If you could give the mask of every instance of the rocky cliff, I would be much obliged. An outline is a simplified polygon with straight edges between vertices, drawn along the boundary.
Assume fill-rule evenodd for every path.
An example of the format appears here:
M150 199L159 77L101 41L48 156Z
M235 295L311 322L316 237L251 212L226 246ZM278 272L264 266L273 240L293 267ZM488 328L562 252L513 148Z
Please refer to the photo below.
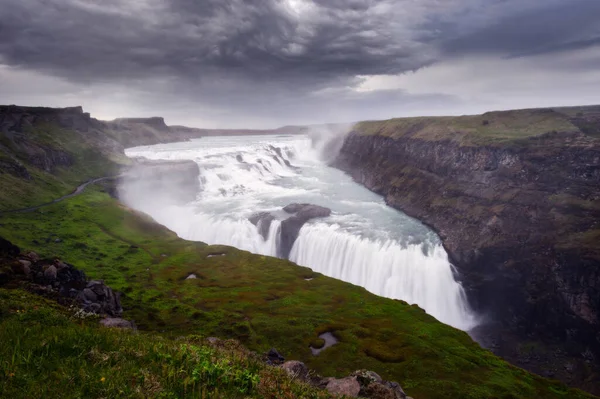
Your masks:
M583 119L589 131L599 108L590 108L584 111L569 109L573 116L557 110L532 110L492 113L471 117L443 118L415 118L358 124L346 139L335 164L370 189L385 196L386 202L431 226L438 232L467 290L471 303L480 314L523 337L532 335L548 342L558 342L573 353L585 353L585 363L600 359L600 140L584 133L578 126Z

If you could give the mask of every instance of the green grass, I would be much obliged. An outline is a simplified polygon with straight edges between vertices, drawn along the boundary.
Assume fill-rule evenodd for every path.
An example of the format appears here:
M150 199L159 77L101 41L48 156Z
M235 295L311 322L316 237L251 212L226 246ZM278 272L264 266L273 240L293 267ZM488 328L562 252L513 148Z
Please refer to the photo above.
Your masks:
M355 130L364 135L377 135L394 138L407 137L429 140L450 140L463 145L492 145L513 142L551 132L579 132L578 127L571 123L568 116L549 109L533 109L512 111L490 112L481 115L399 118L382 121L374 121L360 122L355 126Z
M32 178L28 180L12 175L0 169L0 211L29 206L50 201L63 195L69 194L78 185L92 178L113 175L118 173L122 165L127 165L130 161L114 147L112 142L100 131L78 132L49 125L39 125L21 134L17 134L11 139L4 135L0 134L0 153L4 160L11 162L19 161L27 170ZM67 153L74 163L70 166L58 166L49 173L29 163L33 156L50 157L49 153Z
M262 374L258 365L244 359L229 372L222 363L209 370L217 355L193 344L194 336L213 336L236 339L253 351L263 352L274 346L289 359L301 360L324 376L344 376L358 369L372 369L388 380L399 381L407 393L417 398L586 398L591 396L560 383L538 377L505 362L473 342L466 333L442 324L417 307L400 301L378 297L359 287L329 278L292 263L231 248L185 241L144 215L124 207L97 187L89 187L84 194L30 213L0 214L0 235L26 250L33 250L45 257L58 257L85 271L89 278L102 279L114 289L123 292L124 317L135 321L144 334L136 335L100 330L86 322L74 325L67 314L49 304L36 305L38 299L16 291L0 291L0 361L2 365L2 395L10 397L121 397L180 397L192 390L197 396L234 397L247 395L238 390L240 386L248 387L250 397L294 397L289 390L280 395L260 388L281 385L276 374ZM111 174L124 162L122 153L111 149L104 138L41 126L30 131L27 140L38 147L62 149L76 159L72 167L45 172L29 164L22 147L3 137L3 142L27 167L34 180L22 180L6 173L0 174L2 209L33 205L70 192L75 185L90 178ZM340 342L313 357L309 347L322 332L332 332ZM193 272L198 279L185 280Z
M252 350L263 352L274 346L288 358L302 360L323 375L344 376L357 369L372 369L387 379L399 381L408 393L419 398L437 398L452 395L464 398L511 397L515 398L560 397L549 388L567 391L564 385L535 376L508 364L473 342L466 333L441 324L417 307L398 301L378 297L359 287L326 277L283 260L253 254L232 248L185 241L145 216L127 209L96 188L85 194L28 214L11 214L0 217L0 234L25 249L35 250L45 257L57 256L84 270L89 277L103 279L113 288L124 292L125 317L134 320L142 330L160 332L165 338L191 334L237 339ZM315 358L308 347L324 331L331 331L341 340ZM571 397L589 397L580 391L568 390ZM198 280L184 280L191 273L196 273ZM219 257L207 257L217 253L227 254Z
M249 352L235 341L225 341L212 346L199 337L191 336L172 340L157 334L118 331L98 327L96 319L82 320L72 312L25 291L0 289L0 393L2 397L23 398L178 398L189 397L212 398L330 398L327 393L291 380L279 369L265 365L258 356Z

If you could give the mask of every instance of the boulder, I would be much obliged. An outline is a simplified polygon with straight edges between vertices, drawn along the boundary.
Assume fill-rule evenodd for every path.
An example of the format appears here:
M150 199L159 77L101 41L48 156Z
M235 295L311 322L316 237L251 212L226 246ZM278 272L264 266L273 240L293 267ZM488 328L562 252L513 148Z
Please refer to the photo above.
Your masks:
M3 239L5 238L0 237L0 256L15 256L19 255L20 251L20 249L7 240Z
M354 372L349 376L355 376L361 385L368 385L374 382L378 382L379 383L383 382L383 378L373 371L365 370L358 370Z
M303 225L308 221L315 218L331 216L331 209L311 204L302 204L294 203L283 208L284 211L293 215L281 223L281 244L279 250L278 256L287 259L295 241Z
M267 354L266 353L267 360L267 364L272 365L278 365L282 364L285 360L285 359L275 348L271 348Z
M86 284L88 285L77 295L77 298L82 307L85 311L100 314L104 314L115 317L118 317L122 314L123 310L120 303L119 295L114 292L111 288L107 286L101 281L92 280Z
M302 381L307 381L309 374L309 370L303 362L297 361L288 361L281 365L281 368L286 371L289 376L294 379L298 379Z
M114 318L108 317L101 320L100 323L102 326L110 328L132 329L134 328L134 326L131 322L121 318Z
M356 377L348 377L340 379L333 379L328 382L326 388L330 393L337 395L343 395L351 397L356 397L359 395L361 387Z
M49 267L44 270L44 279L48 282L53 282L56 280L57 276L57 270L55 266L54 265L50 265Z
M31 267L32 263L30 261L21 259L16 263L14 264L12 268L15 273L27 276L30 274Z
M253 215L248 220L257 227L259 232L263 238L263 239L267 239L272 221L276 219L271 213L267 212L261 212Z
M25 256L30 260L33 262L37 262L41 259L39 255L35 252L31 251L32 252L28 252Z

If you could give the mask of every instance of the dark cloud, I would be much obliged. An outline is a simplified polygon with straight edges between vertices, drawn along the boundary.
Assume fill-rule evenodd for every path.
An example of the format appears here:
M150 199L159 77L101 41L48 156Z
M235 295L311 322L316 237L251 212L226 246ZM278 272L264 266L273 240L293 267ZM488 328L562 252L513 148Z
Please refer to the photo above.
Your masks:
M249 77L254 79L311 80L318 82L332 78L366 74L395 73L417 68L431 61L423 52L418 52L419 43L411 41L409 29L402 38L394 35L395 26L390 14L371 12L376 2L354 0L349 7L343 7L341 2L321 2L319 7L298 2L297 8L283 1L214 0L204 1L181 0L107 3L79 0L4 0L0 21L0 51L6 63L48 71L74 79L107 79L152 76L173 76L189 79L199 79L216 74L229 74L234 77Z
M463 27L456 25L448 28L458 37L452 37L442 42L442 46L447 54L484 53L498 53L508 56L522 56L579 49L599 44L600 34L600 24L598 20L600 13L600 1L594 0L573 0L556 2L557 1L529 1L531 7L527 7L527 1L523 1L524 8L508 9L513 12L500 14L495 18L485 19L483 25L467 27L467 32L460 32Z
M31 73L51 77L39 79L47 93L55 89L61 97L55 104L91 98L89 91L103 93L115 103L114 109L167 114L188 115L197 108L200 122L210 120L211 124L237 125L254 121L258 124L305 123L312 117L337 121L398 115L420 108L426 113L456 110L467 103L456 94L431 92L415 94L401 88L378 87L377 92L360 91L361 82L372 76L404 74L434 65L443 65L456 59L482 56L535 58L541 54L558 54L600 45L600 27L595 20L600 11L599 0L198 0L0 0L0 102L14 102L13 98L21 98L16 81L9 85L1 79L17 79L21 86L36 80ZM590 71L598 67L598 57L586 56L577 63L568 63L570 70ZM35 93L36 86L21 91ZM233 115L243 120L231 123Z

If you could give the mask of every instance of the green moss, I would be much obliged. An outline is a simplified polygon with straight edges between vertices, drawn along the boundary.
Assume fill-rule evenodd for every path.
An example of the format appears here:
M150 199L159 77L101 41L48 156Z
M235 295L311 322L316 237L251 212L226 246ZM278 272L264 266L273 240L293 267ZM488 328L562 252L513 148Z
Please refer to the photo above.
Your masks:
M182 397L237 398L243 397L260 398L270 397L329 398L328 394L288 378L281 370L267 366L257 357L235 342L227 341L212 347L196 336L176 340L153 334L118 331L100 328L96 318L81 319L71 312L53 303L23 291L0 289L0 391L3 397L26 398L70 398L93 397L128 398L173 398Z
M132 319L145 331L161 331L166 337L195 334L239 339L252 350L264 351L274 346L289 358L301 360L324 375L342 376L360 368L374 369L385 378L410 383L410 395L427 398L443 397L447 394L460 395L466 390L474 393L470 397L502 397L514 392L517 386L524 392L519 397L555 397L547 388L547 381L509 365L477 345L465 333L441 324L417 307L372 295L362 288L320 275L310 282L304 279L311 271L287 261L253 254L228 247L207 245L183 240L145 216L127 209L96 188L84 194L29 214L12 214L1 217L0 234L25 249L35 250L47 257L58 256L84 270L89 277L103 279L114 288L124 292L125 317ZM317 356L312 356L308 345L316 335L328 331L334 333L340 342ZM184 280L191 272L202 277L194 280ZM583 393L573 390L569 393L575 397L586 397ZM225 256L207 257L223 252Z
M235 389L242 385L235 375L215 370L216 375L228 375L217 383L194 381L194 366L186 362L199 357L171 346L174 338L184 336L213 336L238 339L251 349L263 352L274 346L288 358L300 360L323 375L344 376L358 369L372 369L387 379L399 381L410 395L420 398L561 397L564 390L573 398L592 397L581 392L530 374L503 361L471 340L466 333L442 324L419 308L400 301L378 297L359 287L324 276L284 260L253 254L233 248L186 241L144 215L120 204L97 187L91 187L83 194L29 213L0 214L0 234L26 250L33 250L45 257L59 257L85 271L90 278L105 280L108 285L123 293L124 317L134 320L141 330L152 335L103 332L89 326L66 326L68 316L35 314L39 319L63 324L52 328L36 325L35 320L23 321L2 310L0 341L3 392L15 397L19 391L38 398L57 384L73 391L53 390L72 397L156 396L156 382L175 396L206 392L216 397L241 396ZM100 152L100 157L89 166L83 158L70 169L50 174L26 165L35 178L34 182L10 177L12 199L3 192L4 207L23 206L43 202L54 194L63 194L88 176L109 174L119 164L114 162L115 154ZM340 342L316 356L312 355L308 344L322 332L332 332ZM55 142L53 135L70 134L60 130L51 134L40 133L40 141L58 146L71 146L64 137ZM36 302L24 294L23 298L10 297L0 310ZM39 362L27 361L17 367L3 359L22 358L31 359L42 356ZM262 380L278 386L277 376L260 374ZM88 353L100 353L105 363L89 357ZM14 373L24 379L7 380L6 373ZM99 385L101 375L115 385ZM46 341L56 342L55 346L34 346ZM185 280L193 272L198 279ZM77 147L69 147L69 151L80 153ZM179 363L186 374L179 376ZM204 366L197 375L206 375Z
M551 132L579 132L578 128L572 124L567 116L549 109L533 109L497 112L490 112L480 115L474 115L450 117L425 117L399 118L382 121L359 122L354 129L364 135L377 135L395 138L409 137L427 140L451 140L463 145L492 145L510 142L515 143L519 140Z

